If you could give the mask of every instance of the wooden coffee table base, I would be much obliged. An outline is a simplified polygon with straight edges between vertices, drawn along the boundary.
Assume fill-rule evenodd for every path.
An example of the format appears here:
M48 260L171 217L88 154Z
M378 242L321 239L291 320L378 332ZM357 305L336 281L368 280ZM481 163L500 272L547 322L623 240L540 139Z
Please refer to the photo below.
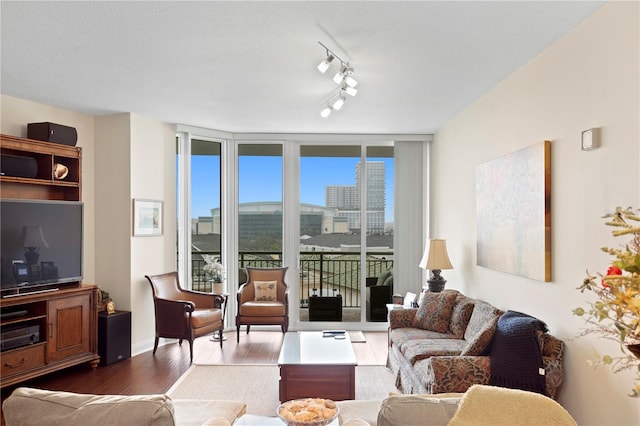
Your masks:
M280 372L279 398L282 403L290 400L311 397L325 398L337 401L344 400L351 400L355 399L355 365L280 365Z

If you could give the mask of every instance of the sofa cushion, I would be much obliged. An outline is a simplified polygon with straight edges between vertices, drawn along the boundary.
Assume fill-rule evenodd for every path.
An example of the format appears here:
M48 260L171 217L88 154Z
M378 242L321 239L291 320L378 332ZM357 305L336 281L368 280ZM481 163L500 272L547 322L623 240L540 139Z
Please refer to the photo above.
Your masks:
M477 299L475 302L473 311L464 334L464 339L468 341L473 339L477 335L479 331L484 329L488 323L494 320L502 314L502 312L488 303Z
M138 426L151 425L175 425L173 401L166 395L139 395L133 396L80 394L21 387L15 390L3 403L3 414L8 425L16 425L69 426L93 424L134 424Z
M477 356L485 354L489 347L493 339L497 327L498 317L489 320L471 339L467 341L467 345L461 351L460 355Z
M370 425L376 426L378 413L383 399L377 399L375 400L352 400L336 401L336 405L339 409L339 424L343 425L351 419L361 419L365 421Z
M371 426L371 424L365 420L361 418L352 418L343 423L339 423L343 426Z
M424 426L446 426L456 412L460 398L456 397L450 398L427 397L411 395L396 395L384 399L380 407L377 420L377 426L419 425Z
M454 335L447 333L440 333L428 330L410 327L406 328L401 328L389 330L390 338L394 345L400 348L408 341L430 339L453 339Z
M235 420L246 413L246 405L244 402L229 400L215 400L177 399L173 399L174 412L177 426L199 426L204 424L208 426L219 425L229 424L233 424Z
M472 385L460 401L458 410L449 423L452 426L468 426L481 424L494 425L558 425L573 426L577 424L568 412L560 404L548 397L533 392L482 385Z
M453 308L458 292L454 290L446 290L438 293L429 291L425 292L420 305L414 319L414 327L425 329L442 333L446 333L449 329L450 320Z
M456 299L452 312L450 322L449 331L455 338L462 339L473 311L475 303L475 300L467 297L461 294L459 294Z
M467 344L467 342L463 340L453 339L424 339L420 340L414 340L405 342L399 349L405 358L413 365L418 361L424 359L434 356L459 355Z

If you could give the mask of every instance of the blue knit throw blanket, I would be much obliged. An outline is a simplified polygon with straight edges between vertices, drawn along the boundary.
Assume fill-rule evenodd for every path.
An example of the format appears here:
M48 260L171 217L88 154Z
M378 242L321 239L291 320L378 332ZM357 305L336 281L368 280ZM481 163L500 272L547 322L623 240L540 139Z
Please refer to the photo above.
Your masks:
M539 329L544 332L548 331L545 323L529 315L514 311L508 311L499 318L496 331L491 346L489 355L491 368L490 385L525 390L547 395L545 376L540 374L540 369L544 370L540 348L536 333Z

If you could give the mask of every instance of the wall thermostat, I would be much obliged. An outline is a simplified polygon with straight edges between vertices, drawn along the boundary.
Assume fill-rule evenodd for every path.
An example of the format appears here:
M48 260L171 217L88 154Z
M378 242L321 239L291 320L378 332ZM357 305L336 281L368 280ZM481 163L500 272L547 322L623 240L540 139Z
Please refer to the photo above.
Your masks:
M582 132L582 140L581 144L582 150L591 150L599 146L599 129L595 128L591 128Z

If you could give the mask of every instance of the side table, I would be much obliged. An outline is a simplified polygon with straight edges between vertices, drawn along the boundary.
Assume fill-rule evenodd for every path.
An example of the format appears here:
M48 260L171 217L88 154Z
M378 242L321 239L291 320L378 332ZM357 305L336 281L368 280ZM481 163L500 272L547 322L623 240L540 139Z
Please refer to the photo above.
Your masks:
M342 296L340 295L334 296L318 296L312 295L309 299L309 321L342 321Z

